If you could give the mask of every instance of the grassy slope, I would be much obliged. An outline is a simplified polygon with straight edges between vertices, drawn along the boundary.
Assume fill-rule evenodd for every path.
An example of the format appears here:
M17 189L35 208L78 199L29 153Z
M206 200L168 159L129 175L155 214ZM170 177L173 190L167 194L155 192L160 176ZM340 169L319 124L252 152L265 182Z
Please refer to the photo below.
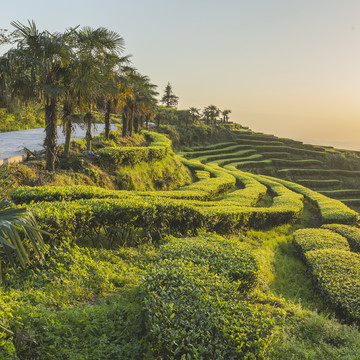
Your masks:
M179 328L171 329L172 320L171 315L165 319L166 328L156 329L156 322L149 323L143 303L148 298L142 278L153 265L158 266L156 274L161 277L168 275L166 268L158 265L159 243L154 246L148 244L125 248L101 249L102 245L97 243L99 249L78 247L74 244L66 244L66 238L61 248L52 248L49 252L46 263L16 272L4 270L0 311L0 323L16 335L0 331L1 358L38 359L143 359L162 358L168 358L166 346L154 341L153 334L157 331L174 331L171 336L175 337ZM245 304L254 315L246 330L250 335L261 324L264 342L251 345L247 337L248 358L279 359L355 359L360 357L360 335L356 328L341 324L333 318L335 313L319 296L307 272L305 265L297 255L292 242L292 233L295 229L317 225L316 210L307 202L301 217L297 223L268 230L256 231L232 235L232 239L247 244L259 265L257 287L245 295L234 293L234 301ZM146 188L169 188L164 184L155 187L151 181L145 180L148 173L155 170L141 164L138 168L124 169L124 175L133 172L131 177L140 190L147 183ZM165 172L172 160L166 159L152 179L161 182L163 176L172 176ZM209 309L216 309L222 306L220 302L208 302ZM189 347L186 351L194 357L194 349ZM234 325L234 317L224 320ZM262 322L256 326L257 315ZM265 202L271 203L272 199L268 198ZM176 355L172 354L173 358L181 358ZM174 163L175 173L178 166Z

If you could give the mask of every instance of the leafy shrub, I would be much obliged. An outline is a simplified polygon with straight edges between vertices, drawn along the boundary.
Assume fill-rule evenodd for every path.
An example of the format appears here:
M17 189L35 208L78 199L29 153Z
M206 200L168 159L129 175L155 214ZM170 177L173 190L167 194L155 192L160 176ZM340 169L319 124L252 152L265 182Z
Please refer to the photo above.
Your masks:
M300 229L293 233L294 239L294 244L303 256L307 251L324 249L328 248L340 250L345 250L349 251L350 249L349 245L346 239L342 236L329 230L325 229Z
M360 229L358 228L345 225L337 224L326 224L328 225L323 225L322 228L328 229L337 233L341 235L347 239L349 243L351 248L353 251L360 252Z
M353 210L352 210L338 200L329 198L321 194L307 188L301 185L291 182L285 180L267 177L284 185L290 189L303 195L319 208L321 214L322 222L325 223L333 223L352 224L356 222L359 216L359 214Z
M189 262L206 267L211 271L219 275L225 276L229 279L239 281L239 289L244 290L248 290L256 285L257 273L258 267L254 257L246 246L242 243L232 240L227 240L215 234L211 235L207 235L193 238L184 238L178 239L174 238L168 243L160 249L161 258L165 259L174 260L178 259L182 261Z
M257 359L263 358L271 339L272 319L247 302L241 299L237 290L238 284L210 271L206 266L202 266L179 259L163 259L147 270L144 281L147 291L145 303L149 316L148 325L154 358L163 359Z
M322 295L332 304L339 309L346 318L351 321L355 321L360 325L360 255L345 250L329 249L310 251L305 254L306 260L312 272L313 277L320 288Z

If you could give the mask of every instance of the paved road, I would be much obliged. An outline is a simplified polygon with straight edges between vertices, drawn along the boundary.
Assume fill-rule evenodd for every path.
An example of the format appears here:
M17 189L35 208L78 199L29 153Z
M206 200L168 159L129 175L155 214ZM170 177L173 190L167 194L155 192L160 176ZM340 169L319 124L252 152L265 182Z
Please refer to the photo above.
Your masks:
M5 159L11 157L25 154L23 148L25 147L32 151L37 150L43 149L43 144L45 136L44 128L36 128L38 129L33 129L18 131L0 133L0 159ZM73 133L72 139L84 138L86 131L81 129L79 125L75 124L76 128L74 133ZM58 143L63 144L65 140L65 137L60 126L58 126ZM94 128L92 134L95 135L100 134L104 129L104 124L96 124L96 131ZM112 129L116 129L114 125L112 125Z

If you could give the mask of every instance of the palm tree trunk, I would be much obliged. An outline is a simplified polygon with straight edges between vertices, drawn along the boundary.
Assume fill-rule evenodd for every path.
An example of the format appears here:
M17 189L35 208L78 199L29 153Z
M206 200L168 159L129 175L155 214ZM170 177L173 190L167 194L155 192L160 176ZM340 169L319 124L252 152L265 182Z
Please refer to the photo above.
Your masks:
M128 124L127 118L127 114L125 108L122 115L122 135L124 138L127 134L127 122Z
M64 152L64 156L65 158L69 158L70 150L70 145L72 130L72 122L70 119L71 111L69 107L65 102L63 105L63 117L64 121L63 122L65 129L65 137Z
M57 101L56 97L51 97L47 99L45 106L45 132L46 134L44 142L46 162L46 169L49 171L54 171L55 169L56 154L57 136Z
M111 100L109 99L106 100L105 117L104 121L105 123L105 138L107 139L109 138L110 126L110 118L111 104Z
M132 106L131 109L131 115L129 123L129 134L131 138L133 136L133 132L134 118L134 106Z
M86 131L86 143L87 151L92 151L92 136L91 132L92 120L92 116L91 112L90 112L85 115Z
M138 117L135 117L134 120L134 133L137 134L139 130L139 122L140 122Z

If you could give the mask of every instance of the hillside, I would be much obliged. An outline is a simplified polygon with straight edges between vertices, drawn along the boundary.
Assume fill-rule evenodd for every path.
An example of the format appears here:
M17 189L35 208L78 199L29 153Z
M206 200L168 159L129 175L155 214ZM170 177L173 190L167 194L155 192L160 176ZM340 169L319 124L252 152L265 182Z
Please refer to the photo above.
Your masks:
M191 129L162 128L174 140L176 153L167 135L145 131L148 142L125 148L113 143L97 148L97 158L83 167L106 173L103 177L111 180L86 185L80 182L63 186L19 186L12 192L12 201L31 210L42 228L52 235L43 235L49 249L44 262L16 272L5 265L1 290L0 324L12 332L1 332L1 357L12 359L325 359L355 359L360 357L360 299L359 295L360 249L360 230L358 226L360 203L360 153L306 144L227 125L217 130ZM133 180L138 173L138 186L128 187L115 179L130 173ZM163 182L148 174L158 166L169 169ZM206 139L212 144L194 143L195 138Z

